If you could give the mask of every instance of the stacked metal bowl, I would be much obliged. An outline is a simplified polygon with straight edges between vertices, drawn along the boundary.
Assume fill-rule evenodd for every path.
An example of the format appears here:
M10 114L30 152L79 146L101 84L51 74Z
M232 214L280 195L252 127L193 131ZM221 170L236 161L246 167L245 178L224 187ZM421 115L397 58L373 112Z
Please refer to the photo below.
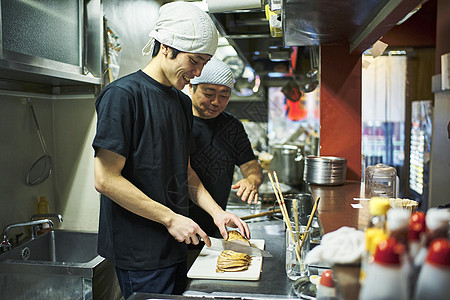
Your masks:
M304 180L310 184L325 185L340 185L344 183L346 178L347 164L347 159L338 157L328 156L307 156L305 160L304 173Z

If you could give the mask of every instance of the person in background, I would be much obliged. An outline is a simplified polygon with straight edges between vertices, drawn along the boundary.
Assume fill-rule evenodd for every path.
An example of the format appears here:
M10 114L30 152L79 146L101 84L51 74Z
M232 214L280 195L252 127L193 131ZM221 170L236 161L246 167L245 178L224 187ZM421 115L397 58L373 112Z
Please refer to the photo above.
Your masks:
M200 75L204 66L216 51L218 39L217 29L208 15L194 5L184 2L173 2L162 6L154 29L150 34L150 40L142 51L144 55L151 54L153 59L143 69L112 82L101 93L96 100L97 126L93 146L95 153L95 189L101 193L98 241L98 253L115 265L119 284L125 299L135 292L163 294L182 294L186 283L186 272L187 244L198 244L200 237L210 246L209 238L197 223L187 217L189 198L211 215L222 236L227 237L226 226L237 227L244 236L250 236L247 224L235 215L224 211L212 198L190 166L189 158L192 123L192 110L190 98L180 91L196 76Z
M201 76L192 79L189 85L189 90L192 101L192 109L194 116L193 135L194 141L193 152L191 152L191 161L192 167L216 202L225 210L230 192L230 187L237 190L237 195L249 204L258 202L258 189L263 180L262 169L252 150L250 142L242 124L234 115L224 111L228 103L234 83L232 72L226 64L214 56L203 69ZM201 226L209 236L219 237L219 233L210 216L196 206L191 204L188 215ZM239 166L244 178L232 185L233 175L235 166Z

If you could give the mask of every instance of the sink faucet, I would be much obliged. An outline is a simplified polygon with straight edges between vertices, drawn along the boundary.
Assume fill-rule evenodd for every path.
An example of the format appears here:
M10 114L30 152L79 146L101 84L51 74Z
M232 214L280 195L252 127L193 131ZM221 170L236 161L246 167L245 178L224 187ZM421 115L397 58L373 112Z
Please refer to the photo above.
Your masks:
M60 223L64 222L63 221L63 218L61 214L53 213L49 213L45 214L38 214L32 215L31 220L32 221L34 221L39 218L39 219L44 218L48 219L49 218L57 218ZM32 238L36 237L37 235L37 231L35 226L32 226Z
M63 216L62 218L61 214L53 213L50 213L46 214L36 214L31 217L31 221L33 221L37 219L38 218L50 218L55 217L53 218L58 218L58 219L60 223L63 222Z
M40 220L36 220L28 222L18 223L8 225L4 228L3 233L3 239L0 245L1 248L3 252L6 252L10 250L12 246L8 239L7 232L12 228L19 227L32 226L44 224L48 224L51 228L53 227L53 223L51 220L47 219L44 219ZM32 238L31 236L32 240L35 236L32 229Z

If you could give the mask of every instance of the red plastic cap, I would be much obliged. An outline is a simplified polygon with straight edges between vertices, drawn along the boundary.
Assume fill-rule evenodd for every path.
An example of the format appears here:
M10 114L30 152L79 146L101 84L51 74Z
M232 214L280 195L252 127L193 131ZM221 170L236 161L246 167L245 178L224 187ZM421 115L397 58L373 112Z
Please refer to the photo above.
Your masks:
M440 238L433 241L432 242L429 248L426 260L428 263L436 265L450 267L450 241L444 238Z
M426 231L426 217L425 213L421 212L415 212L411 215L409 225L408 236L409 240L419 240L422 233Z
M332 270L325 270L321 275L320 284L324 286L329 287L331 288L335 286L334 283L333 279L333 275Z
M400 255L404 252L405 248L402 244L398 243L395 238L388 238L387 240L383 241L378 244L375 252L374 257L375 262L382 263L380 264L399 265L400 263Z

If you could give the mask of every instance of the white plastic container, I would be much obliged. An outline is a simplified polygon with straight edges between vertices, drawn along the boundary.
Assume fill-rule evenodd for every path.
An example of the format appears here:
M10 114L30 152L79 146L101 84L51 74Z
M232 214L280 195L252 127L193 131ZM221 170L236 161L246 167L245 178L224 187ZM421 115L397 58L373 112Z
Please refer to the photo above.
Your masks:
M430 208L426 214L426 228L427 226L426 241L422 246L415 258L414 264L419 267L423 265L425 261L428 252L428 248L431 242L436 239L441 238L447 238L448 234L450 218L450 209Z
M317 290L316 299L319 300L327 300L338 299L336 293L332 270L325 270L321 275L321 276Z
M366 278L361 287L359 298L361 300L368 300L372 299L383 300L390 300L394 299L399 300L405 300L409 299L407 285L407 279L403 275L400 262L400 255L403 250L403 246L397 243L394 238L390 238L379 243L376 249L373 263L368 266L367 271Z
M450 296L450 241L447 239L436 239L431 243L426 260L420 272L417 282L414 298L416 300L426 300L430 299L437 300L447 300Z

